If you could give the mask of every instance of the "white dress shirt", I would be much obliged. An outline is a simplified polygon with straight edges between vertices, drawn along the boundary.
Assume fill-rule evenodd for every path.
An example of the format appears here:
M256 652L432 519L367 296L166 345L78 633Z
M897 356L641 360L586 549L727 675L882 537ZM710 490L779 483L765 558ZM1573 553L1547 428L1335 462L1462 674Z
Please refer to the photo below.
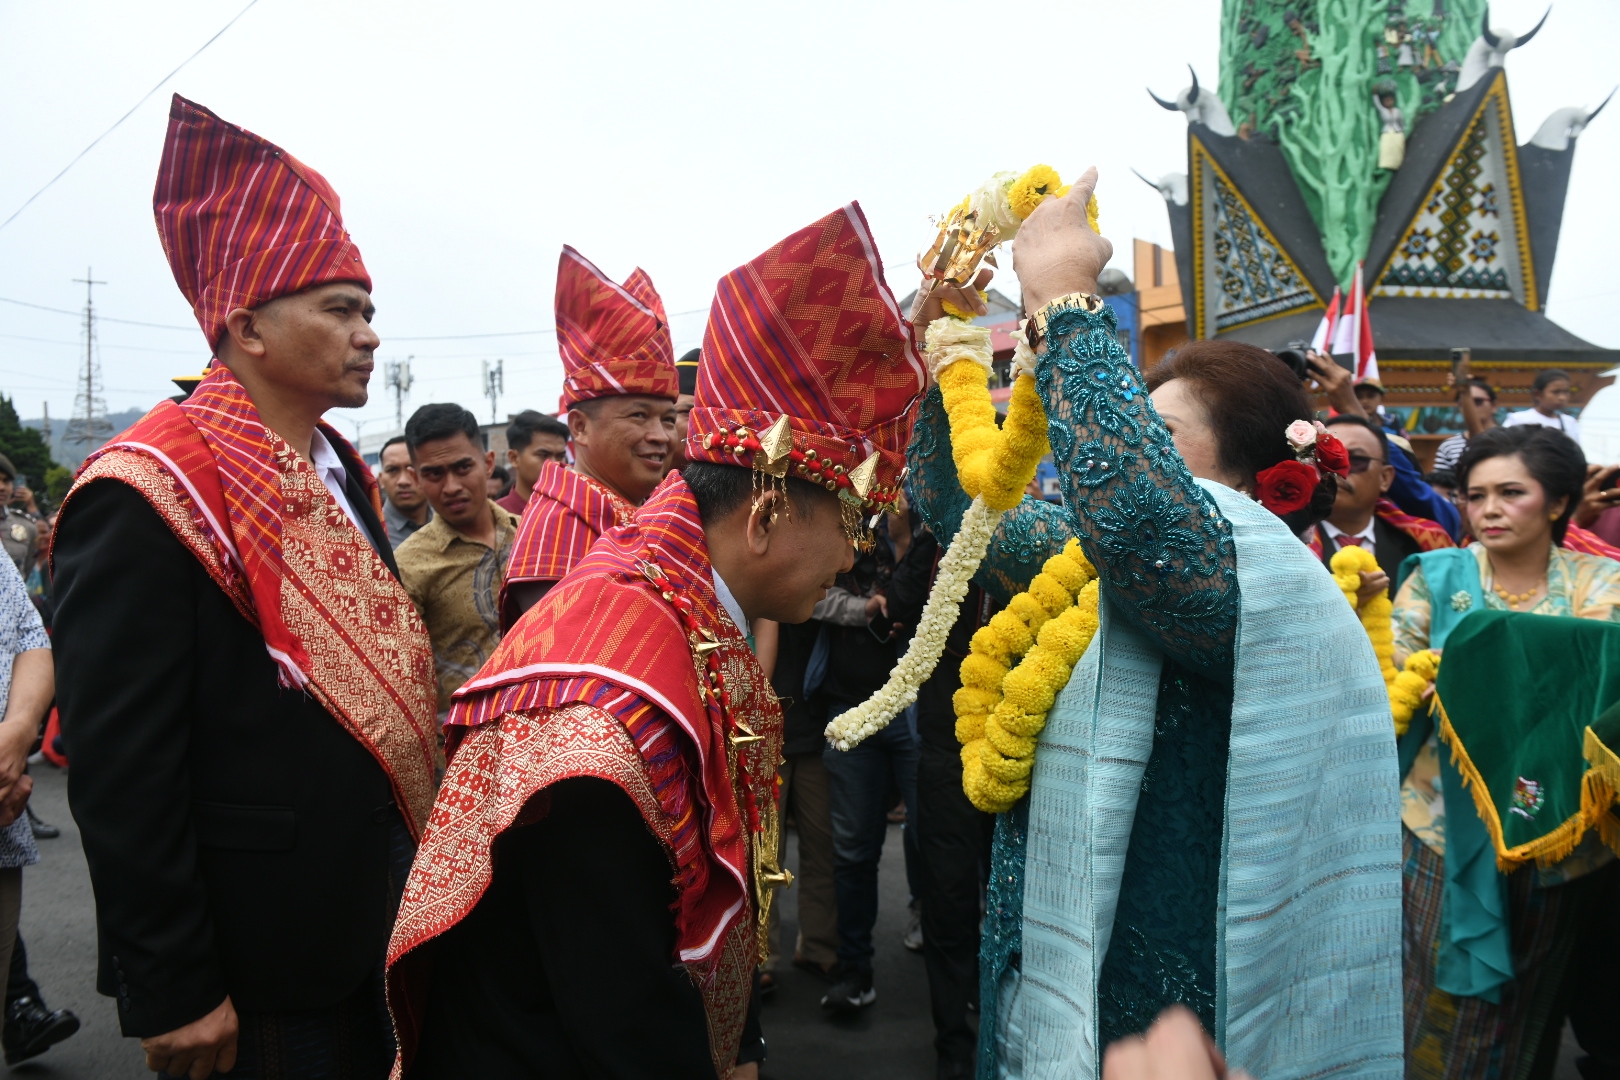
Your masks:
M1346 543L1340 538L1350 535L1356 538L1359 542L1359 546L1376 556L1376 544L1374 530L1377 519L1375 515L1369 521L1366 527L1357 534L1348 534L1334 526L1330 521L1325 520L1321 522L1321 526L1324 531L1333 541L1336 547L1343 547Z
M721 605L734 623L745 636L751 633L750 624L742 608L718 572L711 566L711 571L717 597Z
M347 475L341 460L319 428L314 431L311 446L311 463L316 473L340 507L365 539L375 547L375 542L350 502L345 491Z

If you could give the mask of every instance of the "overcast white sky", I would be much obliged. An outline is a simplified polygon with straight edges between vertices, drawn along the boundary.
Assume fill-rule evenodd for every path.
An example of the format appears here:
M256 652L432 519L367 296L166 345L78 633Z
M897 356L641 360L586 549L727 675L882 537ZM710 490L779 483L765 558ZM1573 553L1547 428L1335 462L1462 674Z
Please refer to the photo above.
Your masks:
M569 242L619 279L638 263L652 275L672 315L678 351L697 345L716 277L851 198L862 202L899 295L915 284L910 262L932 236L927 220L996 170L1049 162L1068 180L1092 162L1100 166L1102 222L1127 273L1131 236L1169 243L1162 200L1128 172L1185 170L1185 121L1150 102L1144 82L1168 97L1185 84L1189 61L1210 85L1216 80L1219 0L1148 0L1011 7L950 2L555 3L264 0L0 234L0 298L80 310L85 267L94 266L101 314L192 329L101 325L102 358L108 408L145 407L172 391L169 377L201 369L208 350L167 270L149 208L171 90L284 146L330 179L374 278L382 360L415 355L411 406L453 399L488 417L479 382L480 360L505 358L506 390L499 412L555 407L562 374L551 333L454 340L433 337L550 329L557 249ZM241 8L246 0L0 3L0 221ZM1620 160L1620 103L1580 140L1548 314L1589 341L1620 347L1611 310L1620 298L1620 233L1612 203ZM1520 141L1555 107L1599 101L1620 78L1620 5L1611 0L1560 0L1541 35L1508 61ZM70 414L82 345L74 318L0 302L0 385L25 416ZM382 430L394 415L378 371L370 406L333 417L345 432ZM1540 16L1543 0L1495 0L1494 23L1523 31Z

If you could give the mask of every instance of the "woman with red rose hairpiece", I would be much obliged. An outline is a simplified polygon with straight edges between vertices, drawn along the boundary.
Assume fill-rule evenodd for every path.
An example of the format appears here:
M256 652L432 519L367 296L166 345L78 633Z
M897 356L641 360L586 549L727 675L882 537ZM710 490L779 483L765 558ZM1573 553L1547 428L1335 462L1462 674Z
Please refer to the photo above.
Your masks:
M1287 366L1261 349L1226 341L1194 341L1142 378L1117 340L1112 313L1093 293L1110 247L1087 228L1083 208L1095 181L1090 173L1065 197L1047 199L1021 227L1013 257L1036 341L1035 373L1063 498L1061 506L1026 498L1003 517L974 583L1006 602L1073 536L1099 573L1098 632L1053 701L1035 743L1028 793L997 820L982 941L978 1075L1100 1077L1104 1045L1143 1032L1168 1005L1185 1004L1222 1047L1230 1064L1258 1076L1338 1075L1395 1079L1401 1075L1398 776L1387 699L1367 635L1297 533L1328 514L1336 489L1337 441L1315 427L1306 393ZM951 542L968 500L957 482L941 396L931 389L921 405L909 454L915 506L943 545Z

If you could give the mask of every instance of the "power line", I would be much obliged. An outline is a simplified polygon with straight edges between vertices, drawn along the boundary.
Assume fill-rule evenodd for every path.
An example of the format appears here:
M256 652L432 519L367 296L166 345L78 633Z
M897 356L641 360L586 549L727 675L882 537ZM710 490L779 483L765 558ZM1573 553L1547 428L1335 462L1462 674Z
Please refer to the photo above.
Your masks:
M99 321L154 328L195 332L199 329L196 325L186 326L171 324L161 324L102 316L98 316ZM63 309L8 298L0 297L0 302L76 317L82 317L82 311Z
M61 171L30 197L0 225L0 230L4 230L35 200L58 181L100 142L120 126L152 96L220 37L259 1L250 0L239 13L192 54L148 91L122 116L74 157Z
M542 329L506 332L427 336L405 336L390 334L386 338L389 342L400 341L443 341L468 340L522 336L552 335L556 333L555 327ZM670 319L709 312L711 308L707 307L666 314L666 319Z

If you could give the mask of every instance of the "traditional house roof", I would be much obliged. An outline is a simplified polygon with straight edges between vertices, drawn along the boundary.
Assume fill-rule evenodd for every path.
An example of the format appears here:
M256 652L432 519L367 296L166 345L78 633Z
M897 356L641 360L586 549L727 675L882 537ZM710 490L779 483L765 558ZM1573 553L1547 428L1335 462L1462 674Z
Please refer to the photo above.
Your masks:
M1217 135L1200 123L1188 127L1189 258L1183 272L1191 336L1210 337L1293 312L1323 308L1334 282L1316 225L1279 147L1266 140Z
M1475 360L1531 365L1615 365L1620 351L1594 346L1563 329L1542 314L1557 246L1575 141L1562 150L1516 144L1505 72L1499 69L1422 120L1408 140L1405 157L1381 201L1364 267L1375 343L1380 361L1446 361L1453 346L1469 346ZM1198 125L1188 125L1190 208L1169 207L1174 230L1180 208L1190 221L1187 256L1176 238L1192 337L1227 337L1274 349L1294 340L1310 340L1321 319L1320 302L1334 287L1318 233L1280 150L1269 142L1214 135ZM1298 282L1276 292L1274 309L1254 317L1260 306L1247 302L1245 266L1268 263L1296 274Z

